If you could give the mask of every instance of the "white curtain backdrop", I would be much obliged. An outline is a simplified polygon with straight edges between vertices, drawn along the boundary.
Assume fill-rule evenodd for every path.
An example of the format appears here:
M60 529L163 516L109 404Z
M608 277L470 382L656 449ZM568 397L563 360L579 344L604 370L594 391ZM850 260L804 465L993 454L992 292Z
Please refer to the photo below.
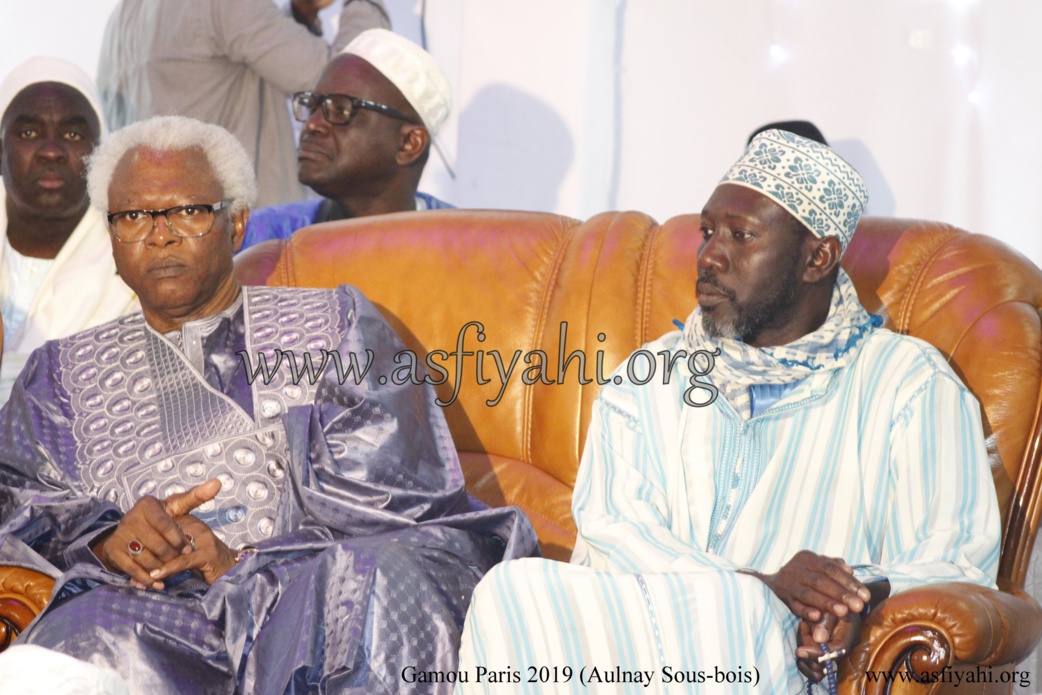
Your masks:
M1042 118L1041 42L1042 4L1035 0L876 0L869 4L816 0L426 0L427 45L447 71L455 89L455 108L438 141L445 158L432 157L423 188L461 206L548 210L582 218L607 209L638 209L660 219L700 209L721 174L740 152L750 131L770 121L807 118L818 125L835 148L861 170L870 185L870 213L940 220L1003 239L1042 266L1042 236L1039 232L1042 139L1032 133ZM4 0L0 12L0 75L31 54L68 57L94 75L104 22L116 0L50 0L36 4ZM421 1L387 0L397 31L419 41Z
M680 213L699 211L721 175L741 151L751 130L774 120L807 119L816 123L836 149L861 171L869 184L871 214L938 220L997 237L1042 266L1042 137L1034 130L1042 124L1042 41L1042 3L1037 0L877 0L860 3L800 0L426 0L427 47L441 63L455 89L454 111L438 139L444 158L431 157L422 188L461 207L545 210L582 218L609 209L640 209L661 221ZM103 28L115 0L0 1L0 76L32 54L66 57L95 75ZM422 0L387 0L397 32L419 42ZM1042 687L1033 676L1031 691Z

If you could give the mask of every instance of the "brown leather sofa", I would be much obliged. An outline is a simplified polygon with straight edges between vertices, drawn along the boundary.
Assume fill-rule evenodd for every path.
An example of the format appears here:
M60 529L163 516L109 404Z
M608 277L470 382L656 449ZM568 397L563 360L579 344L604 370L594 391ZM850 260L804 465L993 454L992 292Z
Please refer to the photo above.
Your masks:
M640 213L604 213L584 222L549 214L487 211L438 211L374 217L316 226L284 242L271 242L246 251L237 258L238 277L246 283L331 287L345 282L358 286L381 309L409 347L422 357L433 352L449 376L437 388L460 455L470 491L491 505L516 504L526 510L537 529L545 556L566 560L576 536L570 512L571 493L599 375L605 375L643 343L673 329L672 319L684 319L695 304L695 259L700 238L697 215L679 216L660 225ZM1008 692L1011 665L1030 651L1042 633L1042 608L1020 592L1040 516L1040 386L1042 382L1042 271L998 241L935 223L873 218L864 219L843 261L867 309L885 316L889 328L923 338L940 348L981 401L997 493L1005 514L999 592L951 583L902 593L883 603L865 622L861 644L840 669L844 692L942 692L945 684L867 682L865 671L915 671L936 679L945 667L972 672L982 664L994 683L974 686L972 692ZM577 356L560 375L559 362L576 351L584 352L587 383L581 383ZM493 350L507 367L520 351L513 375L505 383L496 372ZM484 354L484 383L479 383L476 354L456 360L456 351ZM537 349L545 353L544 383L539 381Z

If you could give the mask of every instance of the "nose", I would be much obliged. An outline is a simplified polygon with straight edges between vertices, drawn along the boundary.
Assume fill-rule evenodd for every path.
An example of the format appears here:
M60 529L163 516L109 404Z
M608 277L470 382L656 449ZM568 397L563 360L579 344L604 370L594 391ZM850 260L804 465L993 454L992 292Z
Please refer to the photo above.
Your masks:
M329 125L325 118L321 105L316 105L316 107L312 110L305 123L304 130L308 132L324 132L328 130Z
M169 224L169 220L165 214L160 215L154 215L152 219L152 229L145 241L150 245L159 246L164 246L177 243L181 240L181 237L174 233Z
M726 271L729 267L729 261L725 247L720 238L720 233L718 232L708 238L703 240L699 248L697 257L699 271L710 270L718 273Z
M47 137L40 145L36 153L39 158L51 161L66 161L69 157L68 148L63 140L53 137Z

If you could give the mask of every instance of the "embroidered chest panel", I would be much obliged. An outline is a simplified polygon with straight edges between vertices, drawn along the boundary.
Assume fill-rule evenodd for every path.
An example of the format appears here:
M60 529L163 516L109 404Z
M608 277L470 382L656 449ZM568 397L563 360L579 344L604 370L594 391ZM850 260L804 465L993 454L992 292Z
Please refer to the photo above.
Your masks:
M73 428L79 476L84 493L110 500L126 512L142 495L169 496L215 477L223 482L219 495L193 512L233 548L270 537L275 529L276 511L286 483L288 458L281 416L292 406L311 403L316 387L306 377L295 383L290 369L279 369L266 381L257 377L252 386L254 420L232 400L215 390L167 339L148 329L141 313L67 340L60 354L61 379L75 417ZM269 288L244 288L247 353L253 361L261 353L272 366L277 362L276 350L293 351L298 358L309 352L317 365L321 362L321 351L336 349L340 339L340 307L335 294L328 290Z

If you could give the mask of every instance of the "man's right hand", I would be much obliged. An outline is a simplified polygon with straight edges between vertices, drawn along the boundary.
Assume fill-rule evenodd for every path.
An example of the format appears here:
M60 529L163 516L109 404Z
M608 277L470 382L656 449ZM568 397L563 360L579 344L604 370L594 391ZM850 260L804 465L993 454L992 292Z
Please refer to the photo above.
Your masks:
M753 573L762 581L787 605L792 612L803 620L813 623L821 621L827 612L841 619L851 611L859 613L870 598L869 590L860 582L854 578L852 568L841 559L825 557L804 549L795 555L778 572L769 575Z
M851 612L841 619L830 613L826 615L823 620L813 625L802 620L798 626L797 635L797 667L804 676L815 682L819 682L825 675L825 664L818 662L818 657L823 655L819 645L825 643L830 651L842 649L849 655L860 638L861 617L859 613Z
M164 587L163 583L152 579L150 572L178 557L190 546L175 518L183 516L216 496L221 488L221 481L212 479L181 493L160 500L152 496L143 497L123 516L116 528L96 541L90 548L109 571L126 573L135 587L142 589L149 586L160 591Z

